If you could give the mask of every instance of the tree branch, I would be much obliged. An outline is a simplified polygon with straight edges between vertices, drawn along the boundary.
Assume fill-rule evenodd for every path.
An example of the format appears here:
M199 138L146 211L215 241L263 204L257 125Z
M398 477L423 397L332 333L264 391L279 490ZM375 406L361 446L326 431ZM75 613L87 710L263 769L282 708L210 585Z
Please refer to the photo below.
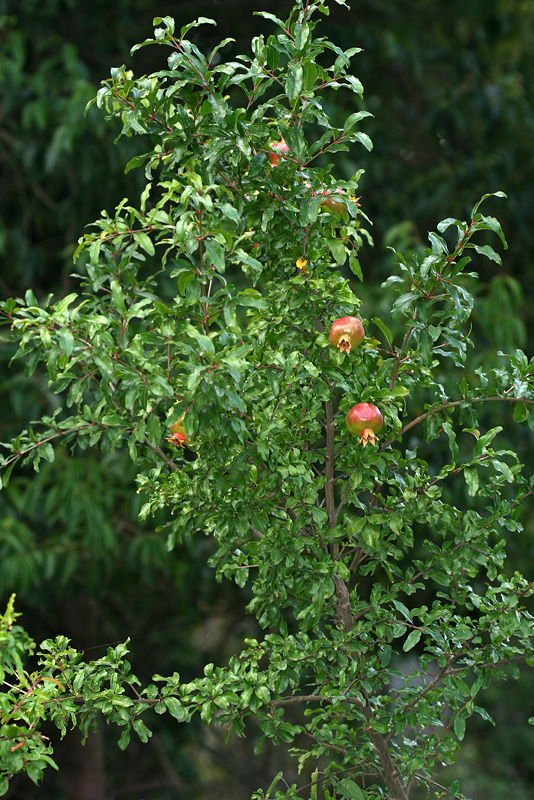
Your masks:
M529 405L534 405L534 399L510 397L492 396L480 397L455 401L447 402L436 408L428 411L420 415L407 424L393 437L379 445L379 449L383 450L390 446L396 439L421 422L428 416L440 413L449 408L455 408L465 403L501 402L522 403Z

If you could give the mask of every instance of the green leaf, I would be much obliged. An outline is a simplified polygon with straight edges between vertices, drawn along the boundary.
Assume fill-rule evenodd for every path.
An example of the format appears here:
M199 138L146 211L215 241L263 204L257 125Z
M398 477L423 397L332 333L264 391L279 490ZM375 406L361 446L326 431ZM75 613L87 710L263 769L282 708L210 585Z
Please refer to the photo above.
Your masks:
M99 255L102 244L102 239L97 239L91 242L89 249L89 256L91 264L98 264L99 259Z
M301 93L303 86L303 68L301 62L290 62L288 69L288 75L286 87L287 95L290 101L294 103Z
M122 750L126 750L130 742L131 734L131 728L125 728L122 733L118 742L118 747Z
M206 239L204 243L207 253L213 265L218 272L224 273L225 265L224 249L219 242L214 239Z
M146 153L142 155L135 156L128 161L125 167L124 171L126 174L133 169L143 165L151 155L151 153Z
M235 299L235 304L246 307L252 307L263 310L267 309L268 305L259 292L255 290L248 289L241 292L239 292Z
M337 791L341 793L342 797L348 800L365 800L365 795L359 786L354 782L347 778L343 778L337 785Z
M479 486L479 482L478 471L475 465L464 469L464 475L468 488L468 492L471 497L476 496Z
M350 136L351 136L351 140L355 140L359 142L370 152L373 150L373 144L371 139L366 133L362 132L352 132Z
M461 716L457 716L454 721L453 728L454 728L454 732L460 742L463 740L465 734L466 722L465 718Z
M513 421L517 423L521 423L527 421L529 417L531 412L529 406L524 403L514 403Z
M343 265L346 261L347 253L345 246L342 240L337 238L333 239L328 238L327 242L328 246L331 252L334 259L339 266Z
M378 317L373 317L372 321L382 332L390 348L392 348L392 335L391 331L388 326L384 323L382 319Z
M110 357L102 349L100 351L94 354L94 359L95 363L99 369L103 377L108 379L113 376L113 363Z
M121 315L126 316L126 309L123 290L117 280L113 280L110 285L112 293L112 300L115 307Z
M344 126L344 131L345 133L351 129L358 122L362 119L366 117L373 116L370 112L362 110L354 113L349 116L345 121Z
M493 459L492 463L494 468L504 476L507 482L512 483L514 482L514 475L512 471L507 464L501 461Z
M214 115L219 121L223 120L226 115L228 111L228 107L225 100L221 94L216 92L209 93L208 99L212 109Z
M493 231L499 236L506 250L508 247L501 225L495 217L480 215L480 222L477 225L477 229L479 226Z
M30 762L26 766L26 772L28 776L35 784L39 784L43 776L43 770L35 763Z
M134 719L133 723L133 727L139 738L141 742L146 743L151 736L151 731L149 730L141 719Z
M297 51L302 51L310 37L310 29L309 25L297 23L294 30L295 36L295 43Z
M53 306L55 310L58 314L62 314L74 301L78 299L78 293L71 293Z
M450 422L443 422L442 426L445 433L448 435L449 445L454 461L458 460L458 446L456 442L456 435L454 430Z
M172 387L166 379L161 375L153 375L150 379L154 393L161 396L161 395L171 397L174 395L174 391Z
M413 307L417 299L417 296L415 292L407 292L409 293L404 293L397 298L393 305L392 312L394 317L402 314L405 316L411 315Z
M278 26L286 33L286 27L285 23L274 15L268 12L262 11L254 11L253 14L260 16L273 22Z
M36 298L32 290L31 289L27 289L25 293L25 300L27 308L32 307L37 307L38 303Z
M278 396L280 388L280 382L277 374L275 371L268 369L267 372L267 380L268 382L274 397Z
M60 345L64 353L69 357L72 353L74 345L74 338L72 332L68 329L60 329L58 336Z
M412 630L406 639L403 645L403 651L406 652L410 651L419 641L423 632L419 629L415 629L417 630Z
M361 266L357 257L354 250L349 253L349 265L351 272L357 276L359 280L363 282L363 276Z
M441 237L432 232L429 232L428 237L431 244L431 248L433 253L438 255L441 254L448 255L448 249L445 240ZM423 274L423 269L421 269L421 274Z
M374 525L368 522L366 522L363 528L362 533L362 538L366 546L371 548L375 547L380 538L380 529Z
M267 686L263 685L256 686L255 693L256 695L263 703L268 704L271 698L271 694Z
M216 26L216 21L211 18L200 16L194 21L183 26L180 31L181 38L183 39L190 30L203 24L207 24ZM174 19L169 16L162 18L156 18L159 22L154 24L161 24L163 21L168 27L171 34L174 30Z
M473 218L476 213L477 213L478 209L484 200L490 197L505 198L508 196L502 191L496 191L498 192L484 194L480 201L476 203L473 209L472 214Z
M193 338L197 341L203 351L212 355L216 354L215 353L215 348L212 339L208 336L199 332L192 325L188 325L186 328L187 333Z
M133 233L133 237L137 244L146 252L150 255L155 255L155 250L154 245L149 236L145 232L137 231Z
M172 716L180 722L184 722L187 721L189 715L188 715L187 711L177 698L169 696L170 697L165 697L163 701L169 712Z
M491 443L497 434L503 430L503 426L496 426L483 435L478 438L475 449L475 454L477 457L481 455L486 447Z
M496 253L491 246L487 245L477 245L470 243L467 247L472 247L476 252L484 256L502 266L502 260L499 254Z
M438 223L437 228L440 233L442 233L448 229L452 225L461 226L462 223L452 217L444 219Z
M241 222L241 217L237 209L228 203L221 203L219 207L223 214L234 222L236 226L239 226Z

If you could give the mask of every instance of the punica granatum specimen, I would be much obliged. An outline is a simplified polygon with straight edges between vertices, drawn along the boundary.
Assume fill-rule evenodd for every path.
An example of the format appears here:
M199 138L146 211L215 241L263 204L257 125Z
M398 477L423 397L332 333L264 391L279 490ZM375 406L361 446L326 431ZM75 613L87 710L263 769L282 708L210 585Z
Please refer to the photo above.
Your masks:
M289 153L289 147L283 139L281 141L271 144L270 147L271 151L269 155L269 161L272 166L278 165L280 159L280 155L284 155Z
M323 209L332 213L336 212L341 215L344 215L347 211L347 203L346 205L347 196L345 190L338 188L334 188L333 190L325 189L320 192L314 191L311 192L311 197L321 194L321 206ZM359 199L352 196L350 198L358 207L360 206ZM305 183L306 188L311 188L311 184L308 182ZM336 197L336 195L340 195L343 197Z
M330 328L329 341L333 346L337 346L342 352L350 353L351 348L359 346L365 337L365 333L363 325L359 318L351 316L336 319Z
M350 409L346 417L346 422L349 432L360 437L360 441L365 447L368 442L375 444L377 439L376 434L383 426L383 417L380 411L375 405L363 402L357 404Z
M321 207L326 210L339 213L341 215L345 213L347 209L345 201L332 195L332 192L328 190L324 190L322 193L325 199L321 201ZM334 190L334 194L339 194L344 195L345 193L342 189L336 188Z
M167 438L168 442L177 447L182 447L185 445L190 443L185 432L185 428L180 421L170 426L172 436Z

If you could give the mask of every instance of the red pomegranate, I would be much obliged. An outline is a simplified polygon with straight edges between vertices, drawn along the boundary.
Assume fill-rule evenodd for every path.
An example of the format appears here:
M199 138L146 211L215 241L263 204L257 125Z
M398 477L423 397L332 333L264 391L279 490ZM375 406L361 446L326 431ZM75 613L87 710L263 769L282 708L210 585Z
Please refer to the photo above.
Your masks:
M172 436L167 438L167 441L171 444L177 447L182 447L187 444L189 444L189 441L185 432L185 429L181 423L177 422L170 426Z
M281 141L271 144L270 147L271 151L269 155L269 160L271 165L274 166L278 164L280 159L280 155L284 156L289 153L289 147L283 139Z
M336 319L332 324L329 336L329 341L333 346L337 346L342 352L350 353L351 348L359 346L365 337L365 333L363 325L359 318L351 316Z
M383 417L380 411L374 404L365 403L359 403L352 407L347 414L346 419L347 428L351 434L358 435L364 448L368 442L375 444L377 439L376 434L383 426Z

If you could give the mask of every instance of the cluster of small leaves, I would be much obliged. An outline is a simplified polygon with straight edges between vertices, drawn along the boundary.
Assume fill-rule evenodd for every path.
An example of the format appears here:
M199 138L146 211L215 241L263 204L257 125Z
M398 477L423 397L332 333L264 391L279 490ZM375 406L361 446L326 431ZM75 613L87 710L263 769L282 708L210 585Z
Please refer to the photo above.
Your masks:
M5 795L9 787L9 779L18 772L24 770L35 783L39 781L48 765L56 766L50 756L52 749L46 737L42 735L36 722L43 716L33 701L26 709L22 710L34 688L31 679L24 671L23 663L33 652L35 645L23 628L15 623L18 614L14 611L15 596L11 595L5 613L0 615L0 685L2 689L0 696L0 796ZM36 683L43 682L44 694L48 688L40 674Z
M500 224L495 217L483 215L478 209L483 201L489 197L506 197L502 192L487 194L474 206L470 223L450 218L442 221L438 226L439 233L429 233L430 247L425 250L423 256L414 256L412 264L398 254L401 276L393 275L385 282L384 287L394 284L408 285L408 291L403 291L395 302L392 311L393 318L403 316L411 319L411 326L408 331L411 349L420 351L422 363L429 367L437 356L450 357L459 368L464 365L467 353L466 348L469 344L462 331L472 312L474 299L466 279L477 277L476 273L469 273L465 270L471 260L463 251L471 249L497 263L502 264L500 255L489 245L479 245L471 241L474 234L480 231L492 231L498 234L505 248L507 244ZM443 234L454 225L457 232L455 245L451 253Z
M8 791L10 777L24 770L35 784L40 781L47 766L57 767L52 757L52 748L49 738L40 731L41 720L50 720L64 736L69 726L78 726L85 737L90 730L96 728L100 714L109 722L125 728L119 744L125 747L132 729L144 743L151 733L137 714L137 706L146 707L134 687L140 682L130 671L130 664L125 658L128 649L123 645L109 649L106 656L90 663L82 662L82 654L71 647L64 635L42 643L38 656L39 669L29 674L24 668L24 660L36 647L20 626L13 624L17 615L13 609L13 595L4 615L0 616L0 678L2 686L0 697L0 797Z
M27 712L37 732L41 716L89 729L99 711L124 728L119 745L126 748L132 728L145 740L149 732L140 716L153 709L186 723L196 712L206 724L219 724L242 737L249 715L260 725L259 751L264 740L291 745L301 767L321 763L325 797L407 800L410 786L420 784L436 797L458 796L459 786L439 787L437 765L452 763L470 715L487 713L474 701L493 676L517 675L516 662L532 652L532 618L524 605L534 586L520 575L505 574L506 537L519 534L521 503L534 489L516 454L495 444L503 425L485 431L480 410L499 401L519 425L532 425L534 401L533 363L518 351L501 369L479 374L479 387L458 379L450 397L439 378L445 358L461 371L470 342L468 326L473 300L466 248L498 262L496 251L472 237L488 230L505 240L497 220L474 209L470 221L444 220L422 258L400 259L401 274L385 283L401 290L391 314L403 321L404 337L397 344L386 321L366 312L342 270L346 264L362 279L357 257L363 214L353 197L359 176L341 186L314 160L355 143L370 144L354 127L367 112L355 111L340 130L330 125L319 94L343 86L361 96L361 84L347 72L356 48L344 53L325 39L314 38L314 13L328 8L301 0L285 22L264 14L282 33L253 41L253 55L222 63L205 55L186 37L194 24L175 34L171 18L157 18L155 38L144 42L171 48L167 69L140 79L119 67L98 93L97 104L123 120L123 134L151 137L153 148L127 166L144 165L148 182L138 209L124 201L81 240L77 255L88 258L82 293L39 306L31 292L2 306L29 374L44 361L53 390L65 398L65 407L6 445L4 481L15 464L54 459L54 442L81 447L126 447L140 471L141 517L167 509L167 547L184 537L207 533L216 543L210 563L218 575L250 589L249 611L267 631L262 640L250 639L225 667L206 665L204 676L184 684L177 673L138 690L121 646L89 665L62 639L47 644L28 701L43 704ZM357 402L375 403L386 420L382 442L364 447L346 432L345 413ZM335 318L361 313L368 336L350 355L328 345L328 331ZM433 473L423 455L430 441L444 446L444 464ZM275 782L257 797L297 797L297 786L278 792ZM343 210L331 212L323 201L339 188ZM283 137L289 150L270 163L271 145ZM184 447L177 447L168 432L175 423L183 427ZM161 285L176 287L172 303L160 300ZM452 225L458 232L452 249L443 236ZM329 68L318 65L331 50L336 58Z

